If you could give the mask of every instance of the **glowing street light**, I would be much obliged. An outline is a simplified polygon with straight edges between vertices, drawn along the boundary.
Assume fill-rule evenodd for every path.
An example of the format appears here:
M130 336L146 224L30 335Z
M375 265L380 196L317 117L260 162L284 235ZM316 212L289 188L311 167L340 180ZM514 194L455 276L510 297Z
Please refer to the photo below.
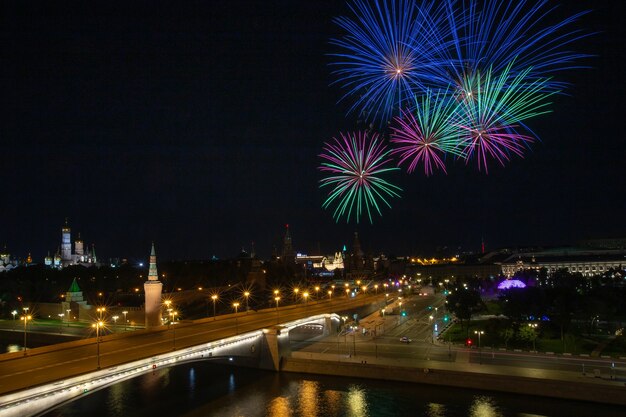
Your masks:
M327 291L329 299L332 299L332 291L330 290Z
M294 300L297 302L299 290L299 288L294 288L293 293L294 291L295 296L294 294Z
M213 302L213 319L216 320L216 302L218 298L218 296L217 294L213 294L211 297L211 298Z
M69 328L69 324L71 317L70 318L71 313L71 309L68 309L66 310L67 314L67 325Z
M238 322L237 315L239 304L240 306L239 302L234 302L233 305L234 310L235 308L235 312L236 330L236 334L238 334Z
M378 286L378 284L376 284L374 285L375 293L376 294L377 294Z
M308 301L309 293L305 291L303 294L303 296L305 303L305 312L308 307Z
M99 344L100 340L99 336L100 328L104 327L104 322L101 320L99 320L92 324L92 327L96 329L96 334L97 354L97 369L100 369L100 353Z
M528 325L533 331L532 337L533 343L533 351L536 351L536 334L535 332L538 325L537 323L528 323Z
M274 299L276 303L276 308L277 320L277 324L279 324L279 312L278 305L280 300L280 296L279 298L278 296L274 298Z
M62 331L63 317L66 315L63 313L59 313L58 315L60 319L60 333L62 333Z
M114 326L116 329L117 325L117 321L119 318L119 316L118 315L114 315L113 317L112 315L112 318L114 322Z
M479 364L482 364L482 359L481 342L481 335L485 334L484 333L484 331L480 330L475 330L474 333L478 335L479 345Z
M124 329L126 332L127 326L126 328L127 324L127 317L128 311L123 311L122 313L124 316Z
M14 325L13 327L17 327L15 325L16 318L17 313L18 314L17 310L14 310L10 313L13 315L13 319Z
M102 320L102 317L103 315L106 310L106 308L104 307L99 307L95 310L97 311L99 315L99 319Z
M249 291L245 291L243 295L244 295L246 302L246 314L248 314L249 308L249 299L250 293Z
M350 291L349 288L346 288L345 290L346 294L346 296L349 300L349 295Z
M26 314L20 318L24 321L24 356L26 356L27 352L27 323L32 320L32 316L30 315L26 315ZM24 309L25 313L29 310L26 306Z
M319 299L318 296L318 295L320 288L319 286L315 286L314 288L315 292L315 297L317 301Z

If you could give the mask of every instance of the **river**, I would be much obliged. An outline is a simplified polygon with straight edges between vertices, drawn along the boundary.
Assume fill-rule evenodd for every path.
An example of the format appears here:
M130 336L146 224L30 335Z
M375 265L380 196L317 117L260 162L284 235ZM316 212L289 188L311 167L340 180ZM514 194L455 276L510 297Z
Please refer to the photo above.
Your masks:
M158 369L153 372L89 394L78 400L64 405L47 413L46 417L120 417L125 416L142 417L205 416L228 417L334 417L386 417L425 416L432 417L569 416L625 416L623 407L612 406L570 401L395 382L270 372L253 369L230 367L203 362L197 362L169 368Z

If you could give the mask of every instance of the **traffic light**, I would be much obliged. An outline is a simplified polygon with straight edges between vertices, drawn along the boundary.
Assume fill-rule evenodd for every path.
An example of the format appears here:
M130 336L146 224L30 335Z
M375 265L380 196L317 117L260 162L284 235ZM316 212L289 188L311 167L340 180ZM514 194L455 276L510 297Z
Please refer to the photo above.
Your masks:
M471 347L472 343L472 339L469 339L468 337L467 342L467 346Z
M401 314L404 318L406 315L406 311L402 311Z
M432 310L433 307L432 306L428 306L427 310L428 308L428 310Z
M445 321L443 322L448 322L449 318L448 315L445 315L443 319Z

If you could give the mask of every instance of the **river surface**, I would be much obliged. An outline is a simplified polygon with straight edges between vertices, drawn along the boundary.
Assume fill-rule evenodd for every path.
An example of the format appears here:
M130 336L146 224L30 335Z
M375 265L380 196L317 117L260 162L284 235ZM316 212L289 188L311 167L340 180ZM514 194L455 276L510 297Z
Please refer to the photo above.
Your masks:
M47 413L46 417L118 417L126 416L139 417L207 416L226 417L331 417L335 416L366 417L402 417L423 416L432 417L569 416L626 416L622 407L517 395L439 387L407 383L299 374L277 373L253 369L230 367L202 362L161 369L89 394L78 400L64 405Z

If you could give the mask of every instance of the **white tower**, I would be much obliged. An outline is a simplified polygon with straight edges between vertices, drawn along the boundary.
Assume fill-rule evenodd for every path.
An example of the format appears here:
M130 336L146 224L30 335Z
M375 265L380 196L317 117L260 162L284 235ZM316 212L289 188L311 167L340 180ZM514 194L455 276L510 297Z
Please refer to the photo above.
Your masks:
M158 279L158 275L156 263L156 257L154 243L152 243L148 280L144 283L145 301L145 324L146 328L158 326L162 325L161 318L161 311L162 283Z
M66 219L65 225L61 228L62 233L61 256L62 261L68 262L72 260L71 247L71 230Z

